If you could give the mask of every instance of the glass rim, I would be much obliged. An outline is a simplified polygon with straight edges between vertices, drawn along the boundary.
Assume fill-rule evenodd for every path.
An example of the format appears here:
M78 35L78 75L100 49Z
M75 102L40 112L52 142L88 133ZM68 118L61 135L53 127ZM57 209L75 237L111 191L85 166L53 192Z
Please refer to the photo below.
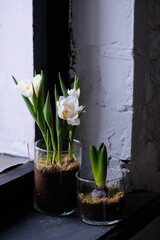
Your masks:
M47 153L47 150L39 147L37 145L38 143L43 142L45 143L44 139L42 138L40 139L36 141L35 141L34 145L35 149L42 152ZM79 144L79 148L77 147L76 149L72 150L74 152L79 151L80 148L81 150L82 146L82 145L80 141L76 139L73 139L73 143L75 143ZM68 153L68 150L62 150L61 153ZM49 153L54 153L54 151L52 150L50 150ZM57 153L59 152L57 151L56 151Z
M96 183L100 183L102 181L95 181L94 179L88 178L84 178L77 175L79 174L81 170L78 170L75 175L76 175L76 178L80 181L88 183L93 183L97 185ZM122 176L117 178L114 178L110 180L106 180L105 183L116 181L122 180L124 177L122 173ZM115 170L117 172L121 172L116 170Z

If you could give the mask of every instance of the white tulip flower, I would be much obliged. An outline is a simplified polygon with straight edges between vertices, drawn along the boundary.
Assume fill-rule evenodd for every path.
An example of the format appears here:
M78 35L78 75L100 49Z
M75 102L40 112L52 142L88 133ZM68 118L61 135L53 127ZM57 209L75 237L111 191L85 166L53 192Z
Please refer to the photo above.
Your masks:
M73 89L69 90L68 88L68 92L67 90L69 96L72 96L77 98L78 99L79 99L80 93L80 89L78 88L77 90Z
M28 97L28 98L33 96L32 81L29 79L23 79L19 81L17 87L18 90L23 96Z
M33 82L34 89L37 97L38 97L40 84L41 78L41 74L40 76L39 74L35 76L32 81L29 79L23 79L18 82L17 88L20 93L24 96L30 98L28 97L33 97L33 89L32 84Z
M77 98L73 96L69 96L66 98L65 98L62 96L60 96L59 101L57 101L58 112L58 116L62 119L67 120L67 123L70 125L78 125L80 124L80 120L79 117L78 112L82 107L81 105L79 108L79 102Z
M37 97L38 97L39 93L40 84L41 80L41 75L39 74L37 74L33 79L32 83L33 82L34 89Z

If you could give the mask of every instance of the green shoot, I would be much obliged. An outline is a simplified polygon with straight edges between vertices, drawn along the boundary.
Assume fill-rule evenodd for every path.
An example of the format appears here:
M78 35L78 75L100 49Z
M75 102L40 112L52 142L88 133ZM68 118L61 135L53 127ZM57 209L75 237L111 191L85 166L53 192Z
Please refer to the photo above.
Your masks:
M75 75L74 85L74 89L77 90L78 90L79 86L79 78Z
M92 146L91 145L90 152L90 157L92 169L93 175L96 182L96 184L98 187L102 187L105 186L106 179L107 175L107 151L106 147L103 142L99 148L100 149L96 149L96 147Z

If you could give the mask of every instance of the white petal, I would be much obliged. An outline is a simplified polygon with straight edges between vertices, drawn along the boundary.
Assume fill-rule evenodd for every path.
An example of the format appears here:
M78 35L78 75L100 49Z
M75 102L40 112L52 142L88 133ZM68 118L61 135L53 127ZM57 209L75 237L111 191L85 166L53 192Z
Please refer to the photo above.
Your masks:
M80 88L77 89L77 95L79 99L80 96Z
M75 126L80 124L80 120L81 119L77 118L73 120L72 119L68 119L67 122L70 126L71 125Z
M66 100L70 106L71 105L74 106L74 109L78 108L79 104L79 101L76 97L70 96L66 98Z
M79 116L77 111L73 113L71 113L73 114L69 116L68 119L70 119L74 120L78 118L78 116Z
M74 90L76 89L70 89L72 90L67 89L69 90L67 91L69 96L72 96L77 98L78 99L80 95L80 89Z
M28 97L28 98L33 96L33 92L28 90L24 90L20 92L22 93L21 94L26 97Z
M63 113L62 115L61 105L59 101L57 103L58 112L58 116L62 119L63 119Z
M33 84L37 98L39 94L40 83L41 81L41 75L39 74L34 77L32 83L33 81Z
M59 98L59 102L60 102L66 98L64 96L60 96Z
M33 82L36 81L40 82L41 80L41 76L42 75L38 74L33 78Z
M30 79L23 79L19 81L17 87L18 91L23 95L26 97L32 97L33 95L33 93L31 81Z

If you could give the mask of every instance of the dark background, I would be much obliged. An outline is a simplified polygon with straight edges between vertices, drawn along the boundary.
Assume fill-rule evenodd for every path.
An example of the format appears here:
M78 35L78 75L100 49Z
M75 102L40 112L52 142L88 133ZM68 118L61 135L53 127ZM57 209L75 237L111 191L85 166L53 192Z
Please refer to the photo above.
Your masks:
M69 87L69 69L70 35L68 28L69 10L69 0L60 0L56 1L44 0L33 0L33 29L34 63L34 71L35 69L38 75L43 69L45 77L45 95L49 89L50 91L51 101L53 110L53 114L55 112L54 93L54 85L57 84L58 89L60 93L58 81L58 72L60 72L64 82L67 88ZM36 125L36 140L41 138L41 133Z

